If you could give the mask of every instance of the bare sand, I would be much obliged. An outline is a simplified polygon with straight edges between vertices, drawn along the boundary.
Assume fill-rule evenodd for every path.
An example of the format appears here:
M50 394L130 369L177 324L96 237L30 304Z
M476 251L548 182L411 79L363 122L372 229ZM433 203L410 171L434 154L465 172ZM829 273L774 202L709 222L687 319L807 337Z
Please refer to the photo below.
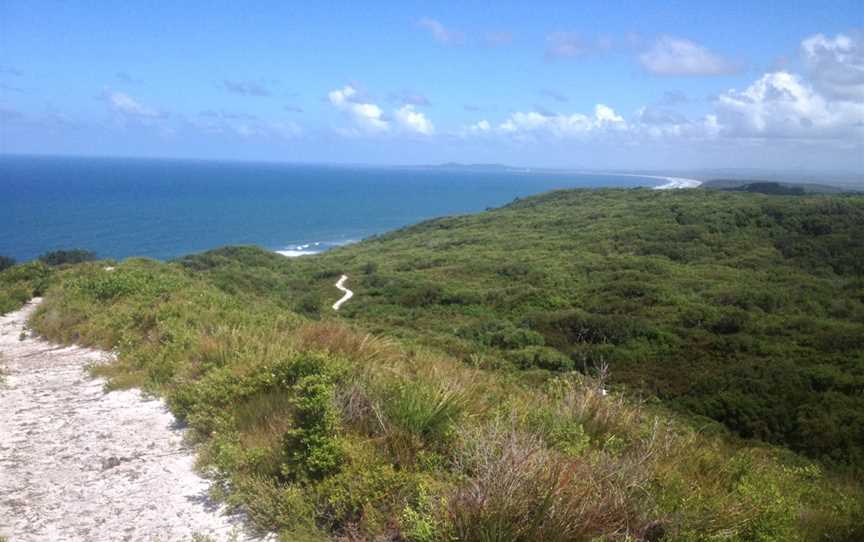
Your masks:
M334 286L345 294L338 301L334 303L332 307L334 311L338 311L341 306L346 302L353 297L354 293L349 288L344 287L344 283L348 278L348 276L343 274Z
M20 310L0 317L0 472L0 534L12 541L182 541L197 535L216 540L260 540L243 531L243 516L228 513L208 497L209 482L194 471L194 450L184 444L184 432L163 402L133 390L104 392L104 380L88 376L87 365L111 360L109 353L78 347L62 347L32 336L25 323L40 301L36 299Z

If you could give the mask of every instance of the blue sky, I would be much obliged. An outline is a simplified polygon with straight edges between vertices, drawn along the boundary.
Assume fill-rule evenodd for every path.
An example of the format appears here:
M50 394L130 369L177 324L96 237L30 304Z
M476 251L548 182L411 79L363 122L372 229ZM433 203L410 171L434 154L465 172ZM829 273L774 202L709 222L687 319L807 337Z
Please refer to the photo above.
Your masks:
M370 163L497 162L538 166L670 169L732 167L864 170L864 14L861 1L737 2L478 2L310 3L288 2L49 2L4 0L0 5L0 152Z

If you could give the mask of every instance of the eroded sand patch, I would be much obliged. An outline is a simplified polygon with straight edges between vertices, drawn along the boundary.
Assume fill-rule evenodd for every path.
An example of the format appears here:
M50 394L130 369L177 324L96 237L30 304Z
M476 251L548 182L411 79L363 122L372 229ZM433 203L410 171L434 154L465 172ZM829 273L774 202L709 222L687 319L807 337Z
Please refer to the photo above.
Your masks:
M183 432L162 401L146 397L137 390L103 392L104 380L89 378L85 366L107 360L105 352L77 347L62 347L31 336L25 329L26 320L39 303L38 298L19 311L0 317L0 443L0 534L14 541L41 541L188 540L202 534L216 540L257 540L243 531L241 515L227 515L224 509L207 498L209 482L193 472L194 452L183 443Z

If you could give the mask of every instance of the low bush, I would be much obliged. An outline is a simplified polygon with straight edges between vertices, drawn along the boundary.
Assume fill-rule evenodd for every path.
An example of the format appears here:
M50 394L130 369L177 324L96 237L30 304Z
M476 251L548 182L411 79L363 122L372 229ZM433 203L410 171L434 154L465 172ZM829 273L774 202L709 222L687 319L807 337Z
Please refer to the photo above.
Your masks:
M514 349L529 346L538 346L544 344L544 339L542 335L532 330L518 327L506 320L492 320L479 322L470 326L460 329L458 333L461 337L468 339L479 345L507 349Z
M543 346L528 346L514 351L508 352L508 358L518 367L525 369L537 368L552 371L569 371L574 369L574 361L568 356L552 348Z
M0 256L0 272L15 265L16 261L13 258L1 255Z
M66 264L74 264L96 260L96 255L94 252L81 249L73 249L69 250L59 250L48 252L40 256L38 259L47 265L52 266L56 266Z

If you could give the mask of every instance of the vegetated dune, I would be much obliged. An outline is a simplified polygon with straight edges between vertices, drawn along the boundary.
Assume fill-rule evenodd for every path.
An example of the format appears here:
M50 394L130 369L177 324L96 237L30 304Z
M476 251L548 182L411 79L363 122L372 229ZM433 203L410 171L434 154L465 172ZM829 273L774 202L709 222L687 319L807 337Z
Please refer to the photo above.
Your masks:
M829 463L864 469L864 273L864 196L774 196L694 190L666 191L636 190L560 191L518 201L491 212L432 220L286 266L273 255L270 261L220 251L183 259L184 264L202 269L217 285L256 284L251 277L268 277L286 305L309 311L309 303L299 305L296 300L332 296L332 281L343 272L351 275L355 297L339 314L365 327L445 351L458 358L482 357L485 366L507 369L569 371L609 364L611 384L655 396L678 411L719 421L738 435L783 445ZM239 264L246 258L257 263L252 267Z
M0 362L5 380L0 386L0 436L0 535L15 541L76 540L189 540L194 536L206 536L211 540L250 540L242 532L242 516L225 514L224 508L207 497L210 483L194 472L194 452L182 442L183 432L161 400L145 397L137 390L115 391L105 394L103 378L90 379L85 370L89 364L110 362L110 354L76 346L62 347L34 337L26 328L26 320L40 303L38 298L21 309L0 317Z
M857 226L858 199L769 200L757 195L612 191L553 193L479 215L435 220L330 253L291 260L250 247L230 247L167 264L140 259L124 261L107 273L99 262L54 269L21 266L0 273L0 293L45 291L45 301L32 319L34 329L53 340L118 349L117 361L96 370L115 387L139 387L163 397L201 445L200 461L213 470L226 503L241 505L254 523L289 540L353 539L574 541L589 540L861 540L864 504L859 477L829 461L816 462L779 447L737 438L712 421L673 413L664 401L639 400L638 388L622 386L637 369L678 386L684 377L699 384L714 360L737 361L736 355L720 356L719 344L741 354L742 328L751 336L789 318L763 309L766 328L747 321L735 332L721 311L713 315L715 293L741 286L772 289L759 270L771 261L783 272L783 289L795 283L803 292L789 301L791 308L808 300L812 314L824 295L844 290L846 265L858 265L840 251ZM352 276L353 299L335 313L333 282L343 273ZM682 308L705 310L692 337L675 335ZM624 376L607 396L601 361ZM758 335L767 355L786 356L772 335ZM798 372L771 372L774 387L796 382ZM832 317L854 327L855 303ZM824 228L826 219L834 237L817 239L800 232ZM853 343L823 363L852 360ZM683 366L688 347L701 344L694 361ZM633 311L639 319L621 327L618 318ZM639 290L643 273L651 276L650 291ZM780 215L798 218L787 224L777 221Z

